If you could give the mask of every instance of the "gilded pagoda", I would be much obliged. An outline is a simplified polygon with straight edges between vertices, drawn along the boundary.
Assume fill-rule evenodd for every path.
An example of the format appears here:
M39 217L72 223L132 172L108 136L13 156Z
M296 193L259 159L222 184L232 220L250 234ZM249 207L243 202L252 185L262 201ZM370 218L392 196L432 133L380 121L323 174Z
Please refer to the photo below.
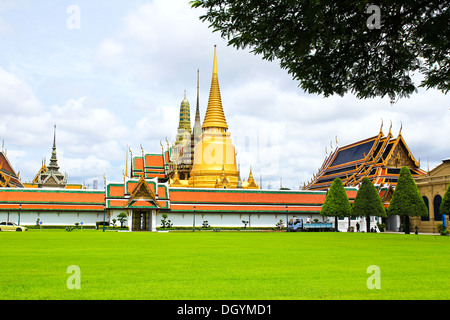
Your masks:
M131 168L130 177L135 178L142 176L146 178L157 178L162 182L168 181L170 186L179 187L212 188L227 188L260 189L254 178L251 169L247 181L241 181L236 159L235 147L232 142L221 99L218 76L217 55L215 45L213 64L212 77L207 108L203 124L201 122L199 107L199 74L197 70L197 99L195 121L192 130L190 115L190 105L185 94L180 106L179 124L175 141L171 147L166 139L167 151L161 142L162 154L146 154L142 149L142 157L131 155Z

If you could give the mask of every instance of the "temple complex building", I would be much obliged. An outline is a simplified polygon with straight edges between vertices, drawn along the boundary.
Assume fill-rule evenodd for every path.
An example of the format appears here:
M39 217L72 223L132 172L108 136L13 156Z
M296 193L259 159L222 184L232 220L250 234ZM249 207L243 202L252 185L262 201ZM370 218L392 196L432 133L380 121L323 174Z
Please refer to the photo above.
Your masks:
M132 150L127 145L125 167L121 181L111 181L104 176L104 190L85 189L82 185L72 185L67 183L67 175L60 174L56 150L56 125L53 140L52 152L49 165L44 160L33 181L22 184L6 157L4 150L0 153L0 221L17 221L25 225L32 225L39 220L46 225L71 225L82 222L86 225L94 225L104 221L110 223L124 213L129 231L156 231L161 224L162 216L167 214L175 227L198 227L205 223L214 227L274 227L280 223L284 224L294 216L303 219L334 222L333 218L323 217L319 214L328 189L335 178L339 177L343 182L350 201L355 199L359 184L364 177L368 177L375 185L386 207L388 206L402 166L408 166L418 182L426 173L420 169L420 162L414 158L401 133L394 137L390 128L386 136L381 127L378 135L337 148L328 155L317 173L301 190L262 190L254 179L251 166L248 178L242 181L237 162L235 148L226 118L219 85L217 54L215 46L209 97L203 121L200 113L199 90L199 71L197 71L197 98L194 122L192 126L190 105L185 92L181 103L175 141L162 143L160 152L147 153L141 145L140 151ZM439 180L432 177L444 174L446 182L448 162L444 161L444 167L431 172L428 180L422 180L424 195L434 202L438 195L443 197L443 186L429 191L429 187ZM355 225L358 221L364 231L366 222L364 218L360 220L340 220L335 227L340 231L346 231L349 225ZM388 230L397 230L398 219L390 217ZM371 226L378 222L374 219L369 222Z
M327 156L316 174L315 173L309 183L304 185L302 189L311 190L327 190L331 185L334 179L338 177L341 179L344 186L358 186L364 177L369 178L375 186L390 186L395 187L397 182L401 167L405 166L409 167L413 177L418 178L426 173L420 167L420 162L415 159L407 145L401 133L401 128L397 137L394 137L391 131L391 126L387 135L383 134L382 125L378 134L372 137L365 139L340 147L338 147Z

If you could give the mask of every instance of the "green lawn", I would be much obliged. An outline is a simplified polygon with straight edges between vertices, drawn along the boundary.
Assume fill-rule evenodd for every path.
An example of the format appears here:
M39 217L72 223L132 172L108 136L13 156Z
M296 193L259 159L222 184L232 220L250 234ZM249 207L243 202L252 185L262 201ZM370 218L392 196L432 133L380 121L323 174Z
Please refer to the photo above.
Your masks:
M450 299L450 237L422 235L347 233L221 232L148 233L106 232L90 230L67 232L63 230L31 230L27 232L0 232L1 253L0 299L145 299L186 300L206 299L210 300L249 299L263 300L290 299ZM81 289L68 289L66 283L71 274L66 273L70 265L79 265L81 276ZM367 289L367 279L372 275L366 272L369 265L377 265L380 269L380 289Z

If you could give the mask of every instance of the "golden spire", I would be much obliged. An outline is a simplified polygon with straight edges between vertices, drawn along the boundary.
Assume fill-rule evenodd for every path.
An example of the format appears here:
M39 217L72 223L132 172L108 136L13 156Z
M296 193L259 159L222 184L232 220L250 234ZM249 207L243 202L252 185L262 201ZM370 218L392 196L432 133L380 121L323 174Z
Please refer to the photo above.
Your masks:
M208 104L204 120L202 127L203 129L208 128L221 128L226 131L228 128L223 109L222 104L219 85L218 78L217 64L216 49L216 44L214 47L214 54L213 71L211 84L209 97Z

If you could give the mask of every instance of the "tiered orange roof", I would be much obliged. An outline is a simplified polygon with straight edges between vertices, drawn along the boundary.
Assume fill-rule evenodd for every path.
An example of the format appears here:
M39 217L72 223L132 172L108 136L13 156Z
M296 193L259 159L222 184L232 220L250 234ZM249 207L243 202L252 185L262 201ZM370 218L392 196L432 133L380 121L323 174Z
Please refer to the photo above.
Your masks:
M140 177L145 171L145 178L166 178L166 167L170 161L169 159L168 152L165 152L161 154L145 154L144 157L145 158L136 156L132 158L131 169L131 177Z
M169 208L169 193L167 184L158 183L157 178L146 179L141 176L139 179L132 178L128 179L125 179L124 183L107 183L106 192L106 207L110 209L113 208L153 208L157 209L164 208Z

